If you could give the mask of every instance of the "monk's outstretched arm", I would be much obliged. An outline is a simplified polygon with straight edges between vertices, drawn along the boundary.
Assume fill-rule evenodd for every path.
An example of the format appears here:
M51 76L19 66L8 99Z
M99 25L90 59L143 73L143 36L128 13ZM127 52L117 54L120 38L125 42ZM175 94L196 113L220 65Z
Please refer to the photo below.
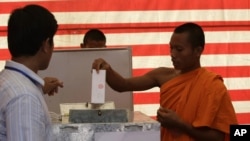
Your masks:
M117 72L114 70L112 68L109 63L108 63L104 60L101 58L97 59L96 59L92 65L92 68L98 70L96 71L102 70L100 69L106 70L106 81L111 88L119 92L130 91L137 91L149 89L153 87L158 85L158 84L155 79L152 78L152 75L145 75L137 77L125 78Z
M144 75L135 77L125 78L115 71L110 67L107 69L106 70L106 80L109 86L115 90L119 92L130 91L137 91L146 90L156 86L158 86L158 83L154 78L154 72L155 74L154 70ZM149 75L152 74L153 74L153 75Z

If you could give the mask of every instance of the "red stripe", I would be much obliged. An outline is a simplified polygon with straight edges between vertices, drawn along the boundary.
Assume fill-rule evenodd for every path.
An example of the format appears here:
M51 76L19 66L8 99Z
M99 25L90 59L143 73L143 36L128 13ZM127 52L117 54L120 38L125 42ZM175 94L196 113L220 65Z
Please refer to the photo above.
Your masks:
M207 69L220 75L224 78L239 77L249 77L250 75L250 66L226 66L224 67L206 67ZM142 68L140 69L133 69L132 74L133 72L133 76L139 76L143 75L153 69L155 68ZM169 67L171 67L170 65Z
M10 53L8 49L0 49L0 60L7 60L11 58L11 57ZM80 47L72 47L68 48L64 47L62 48L58 47L54 49L57 50L69 50L76 49L80 49Z
M59 29L69 29L77 31L81 34L86 32L89 28L98 28L108 33L112 33L141 32L160 32L164 31L168 32L172 32L176 26L177 26L184 23L185 22L151 22L145 23L147 22L141 23L119 23L119 21L116 23L111 23L103 24L105 23L81 24L60 24ZM246 31L250 30L250 21L200 21L202 22L196 21L196 23L202 26L205 32L206 31L237 31L246 30ZM62 33L59 34L63 34L63 30ZM119 14L119 12L116 13Z
M139 76L143 75L148 72L152 70L153 69L155 68L143 68L141 69L133 69L132 74L134 76Z
M166 44L150 45L151 44L143 45L131 45L132 49L132 56L148 56L163 55L170 55L169 51L169 47L168 42L170 41L166 41ZM168 40L170 39L165 39ZM130 46L129 44L128 46Z
M237 113L236 116L239 124L250 124L250 119L249 116L250 118L250 113ZM157 119L156 116L151 116L152 119L156 120Z
M248 43L207 43L205 46L205 48L203 54L250 54L250 42ZM166 55L170 55L168 41L169 43L169 39L166 39L166 44L150 45L127 45L132 47L132 50L133 56L149 56Z
M134 104L159 104L160 97L160 93L158 92L152 92L138 93L134 92L133 95L134 95L133 100ZM232 101L247 101L245 100L249 101L250 99L250 89L248 90L229 90L229 93Z
M104 23L96 24L66 24L60 24L57 33L58 35L77 34L84 34L88 29L93 28L98 28L107 34L108 33L126 33L157 32L172 32L176 26L177 26L183 23L184 22L164 22L136 23L121 23L117 22L119 23L103 24ZM206 31L249 31L250 29L250 21L208 21L206 22L195 22L198 24L202 26L205 32ZM0 26L0 36L7 36L7 27Z
M236 77L249 77L250 75L250 65L248 66L234 66L218 67L206 67L207 69L216 73L220 75L225 78Z
M203 54L203 55L221 54L250 54L250 42L248 43L210 43L206 44ZM125 46L131 46L132 48L132 55L135 56L151 56L166 55L170 55L169 51L169 47L168 42L170 41L166 41L166 44L157 44L151 45L153 44L141 45L122 45ZM7 57L4 57L7 55L8 57L7 50L7 46L6 49L1 49L0 52L2 51L4 52L2 53L6 55L3 57L0 56L0 60ZM80 46L75 46L73 47L67 47L70 48L77 48ZM110 48L113 47L118 47L114 45L113 46L109 46ZM55 48L59 48L61 47L57 47ZM168 39L167 39L165 40L170 40ZM80 40L79 43L80 45Z
M239 124L250 124L250 113L238 113L236 114Z
M156 92L152 93L154 92L150 93L138 93L134 92L133 95L133 100L134 104L159 104L160 96L160 94Z
M250 52L250 41L247 43L208 43L205 45L205 49L203 53L204 54L249 54Z
M10 54L8 49L0 49L0 60L5 60L10 59Z
M249 102L250 98L250 89L248 90L230 90L229 93L231 97L232 100L235 101L243 101L248 100Z
M206 44L205 49L203 53L204 55L207 54L250 54L250 42L248 43L210 43ZM166 44L150 45L149 44L145 45L122 45L125 46L131 46L132 48L132 55L135 56L149 56L166 55L170 55L169 50L168 40L167 42L166 40ZM1 49L0 51L4 56L0 55L0 60L2 60L8 56L10 55L8 55L7 46L6 49ZM71 48L77 48L80 46L76 46L74 47L68 47ZM118 47L116 46L109 46L112 47ZM59 48L61 47L57 47L55 48Z
M200 0L193 0L190 4L190 1L177 0L173 1L161 0L152 0L148 1L142 0L105 0L105 2L102 0L68 0L63 0L61 1L54 1L32 2L1 2L0 5L1 9L0 13L9 13L13 8L20 7L27 4L38 4L44 6L50 10L54 12L69 11L118 11L141 10L178 10L183 9L181 10L200 9L249 9L250 7L250 1L248 0L235 1L231 0L232 1L226 0L214 0L204 1L200 2Z

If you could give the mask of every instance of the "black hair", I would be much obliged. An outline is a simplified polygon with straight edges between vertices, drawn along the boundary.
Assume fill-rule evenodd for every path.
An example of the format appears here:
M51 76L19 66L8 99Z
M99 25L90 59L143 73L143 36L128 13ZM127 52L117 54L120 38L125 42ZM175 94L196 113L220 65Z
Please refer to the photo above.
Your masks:
M53 14L43 7L38 5L28 5L24 7L16 9L12 12L8 21L8 47L12 57L29 56L33 56L37 53L41 46L43 42L44 41L49 38L49 42L52 46L53 42L53 38L56 32L58 27L57 22Z
M85 35L83 39L83 43L85 46L88 40L102 41L106 41L106 38L103 32L98 29L92 29L88 30L85 34Z
M187 32L189 36L188 35L188 39L193 48L198 47L202 47L202 49L204 49L205 41L205 37L203 29L197 24L189 22L190 23L186 23L179 26L174 30L174 33L182 33Z

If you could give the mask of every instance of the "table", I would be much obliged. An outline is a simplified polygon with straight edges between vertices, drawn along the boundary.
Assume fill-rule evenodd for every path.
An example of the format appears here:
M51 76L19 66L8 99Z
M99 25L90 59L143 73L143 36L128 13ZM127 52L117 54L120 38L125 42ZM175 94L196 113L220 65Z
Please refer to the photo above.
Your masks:
M55 141L142 141L140 140L147 141L160 141L160 124L159 122L140 112L133 112L133 117L132 121L128 122L120 123L86 123L74 124L65 122L65 118L61 123L53 123L53 134L55 138Z

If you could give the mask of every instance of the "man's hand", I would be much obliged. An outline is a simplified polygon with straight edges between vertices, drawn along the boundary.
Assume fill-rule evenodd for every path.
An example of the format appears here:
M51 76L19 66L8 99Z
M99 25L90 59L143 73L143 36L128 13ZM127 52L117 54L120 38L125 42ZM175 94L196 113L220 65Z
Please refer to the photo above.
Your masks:
M157 112L157 119L161 124L161 125L169 130L172 134L172 135L176 135L177 136L182 133L181 126L182 128L182 124L184 124L180 117L173 111L169 109L159 108Z
M45 84L43 88L43 90L44 94L48 94L50 96L56 94L54 93L58 93L58 87L62 87L61 88L63 87L63 82L61 82L56 78L50 77L46 77L44 78Z
M96 69L96 70L98 73L100 69L102 69L106 70L110 69L110 65L103 59L101 58L99 58L95 60L94 61L92 65L92 69Z

